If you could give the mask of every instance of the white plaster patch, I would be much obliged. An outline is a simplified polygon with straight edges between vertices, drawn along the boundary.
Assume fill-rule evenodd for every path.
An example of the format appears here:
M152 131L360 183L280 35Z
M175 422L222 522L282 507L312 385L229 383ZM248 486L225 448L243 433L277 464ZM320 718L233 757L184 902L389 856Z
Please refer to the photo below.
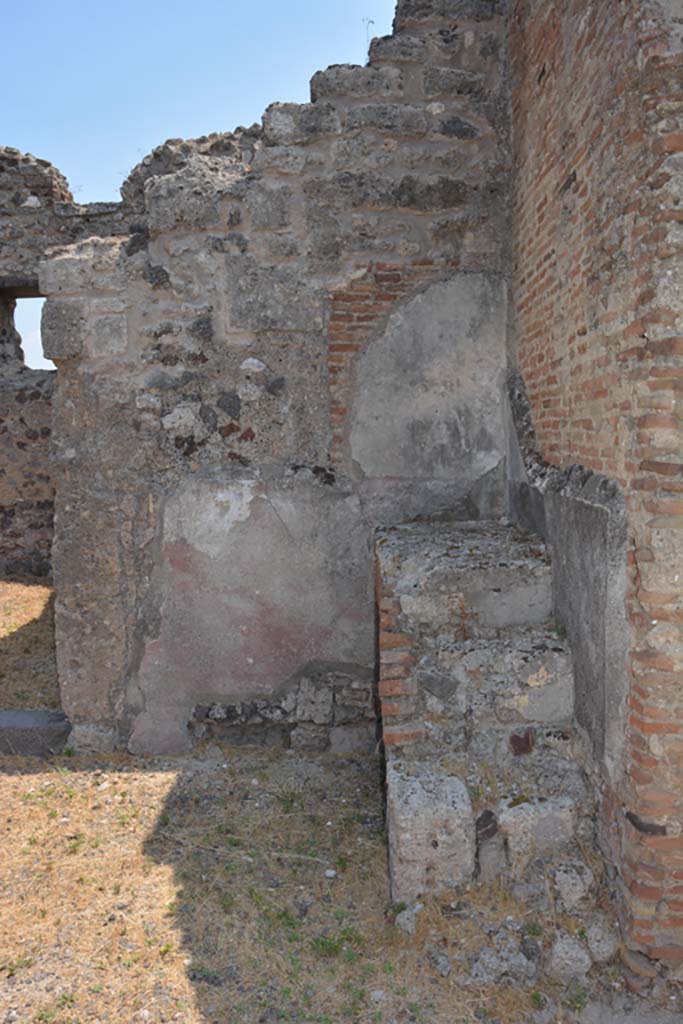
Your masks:
M245 522L249 518L258 485L257 480L239 480L228 488L217 489L204 483L192 482L179 494L169 500L164 515L164 542L169 543L184 541L198 551L213 558L219 556L226 548L226 536L237 524Z

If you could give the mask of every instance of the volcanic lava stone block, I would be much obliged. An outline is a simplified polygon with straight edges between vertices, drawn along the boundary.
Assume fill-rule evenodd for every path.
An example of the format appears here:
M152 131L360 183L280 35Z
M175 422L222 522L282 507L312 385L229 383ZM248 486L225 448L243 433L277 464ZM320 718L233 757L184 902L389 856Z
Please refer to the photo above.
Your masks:
M473 877L475 865L475 824L471 802L467 789L461 780L432 769L428 763L416 763L406 767L390 763L387 769L387 814L390 854L392 898L397 902L413 903L420 895L444 893Z

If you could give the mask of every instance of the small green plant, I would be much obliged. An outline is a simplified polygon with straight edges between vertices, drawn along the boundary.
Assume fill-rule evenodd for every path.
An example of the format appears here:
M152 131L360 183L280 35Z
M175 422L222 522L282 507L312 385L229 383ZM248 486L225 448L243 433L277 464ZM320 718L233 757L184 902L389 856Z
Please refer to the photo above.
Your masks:
M541 924L535 921L527 923L524 927L526 934L532 937L540 937L543 930Z
M231 893L223 892L220 896L220 903L221 907L225 912L229 912L233 910L235 903L235 896Z
M291 911L285 908L277 912L275 916L278 923L289 930L294 930L298 929L299 921L297 917L291 913Z
M322 935L314 938L311 943L313 951L321 958L332 958L338 956L341 950L341 944L337 938Z
M347 1016L353 1020L357 1020L359 1014L362 1009L366 999L366 994L364 990L350 984L346 986L350 999L342 1008L342 1012Z
M585 1009L588 1003L588 998L589 998L587 990L579 986L572 991L569 997L568 1004L570 1008L578 1012L579 1012Z
M285 791L279 795L278 799L284 813L291 813L296 806L298 797L296 791Z
M70 839L67 849L67 854L72 855L79 853L85 841L85 835L82 833L78 833L68 838Z
M257 907L261 908L265 906L266 901L264 897L254 886L250 886L248 890L248 894L250 898L254 903Z
M22 956L15 960L0 964L0 972L5 972L8 978L13 978L19 970L32 966L33 962L32 958L28 956Z
M189 970L189 974L192 981L201 981L213 986L220 985L222 980L221 975L217 972L208 967L202 965L192 966Z

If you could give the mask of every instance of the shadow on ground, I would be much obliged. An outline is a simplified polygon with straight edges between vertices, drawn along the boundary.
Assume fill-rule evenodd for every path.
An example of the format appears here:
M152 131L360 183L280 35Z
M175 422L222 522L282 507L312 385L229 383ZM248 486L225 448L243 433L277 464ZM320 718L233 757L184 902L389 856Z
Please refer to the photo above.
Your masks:
M517 1024L543 1021L538 1005L547 996L556 1006L546 1024L562 1021L637 1024L680 1024L681 1015L632 1015L623 1000L611 1017L604 1007L591 1017L567 1003L572 994L537 983L503 983L483 989L467 984L470 962L502 928L518 935L529 915L500 889L477 889L440 904L427 904L411 937L396 929L388 888L380 762L370 757L343 758L245 747L209 749L176 761L111 757L0 758L0 1024L272 1024L278 1022L385 1024ZM617 969L594 981L588 997L612 1002L620 978ZM552 924L533 918L540 945L553 934Z

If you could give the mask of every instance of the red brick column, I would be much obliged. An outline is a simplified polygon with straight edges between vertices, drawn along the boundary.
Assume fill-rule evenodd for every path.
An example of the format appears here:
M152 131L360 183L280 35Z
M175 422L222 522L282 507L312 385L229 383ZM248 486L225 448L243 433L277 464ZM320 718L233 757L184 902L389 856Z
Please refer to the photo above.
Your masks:
M391 748L407 747L425 738L425 726L417 720L416 683L412 673L415 663L413 638L401 631L399 623L401 611L400 601L393 593L390 581L383 575L378 558L376 561L376 592L378 615L379 673L378 685L381 707L384 745Z

